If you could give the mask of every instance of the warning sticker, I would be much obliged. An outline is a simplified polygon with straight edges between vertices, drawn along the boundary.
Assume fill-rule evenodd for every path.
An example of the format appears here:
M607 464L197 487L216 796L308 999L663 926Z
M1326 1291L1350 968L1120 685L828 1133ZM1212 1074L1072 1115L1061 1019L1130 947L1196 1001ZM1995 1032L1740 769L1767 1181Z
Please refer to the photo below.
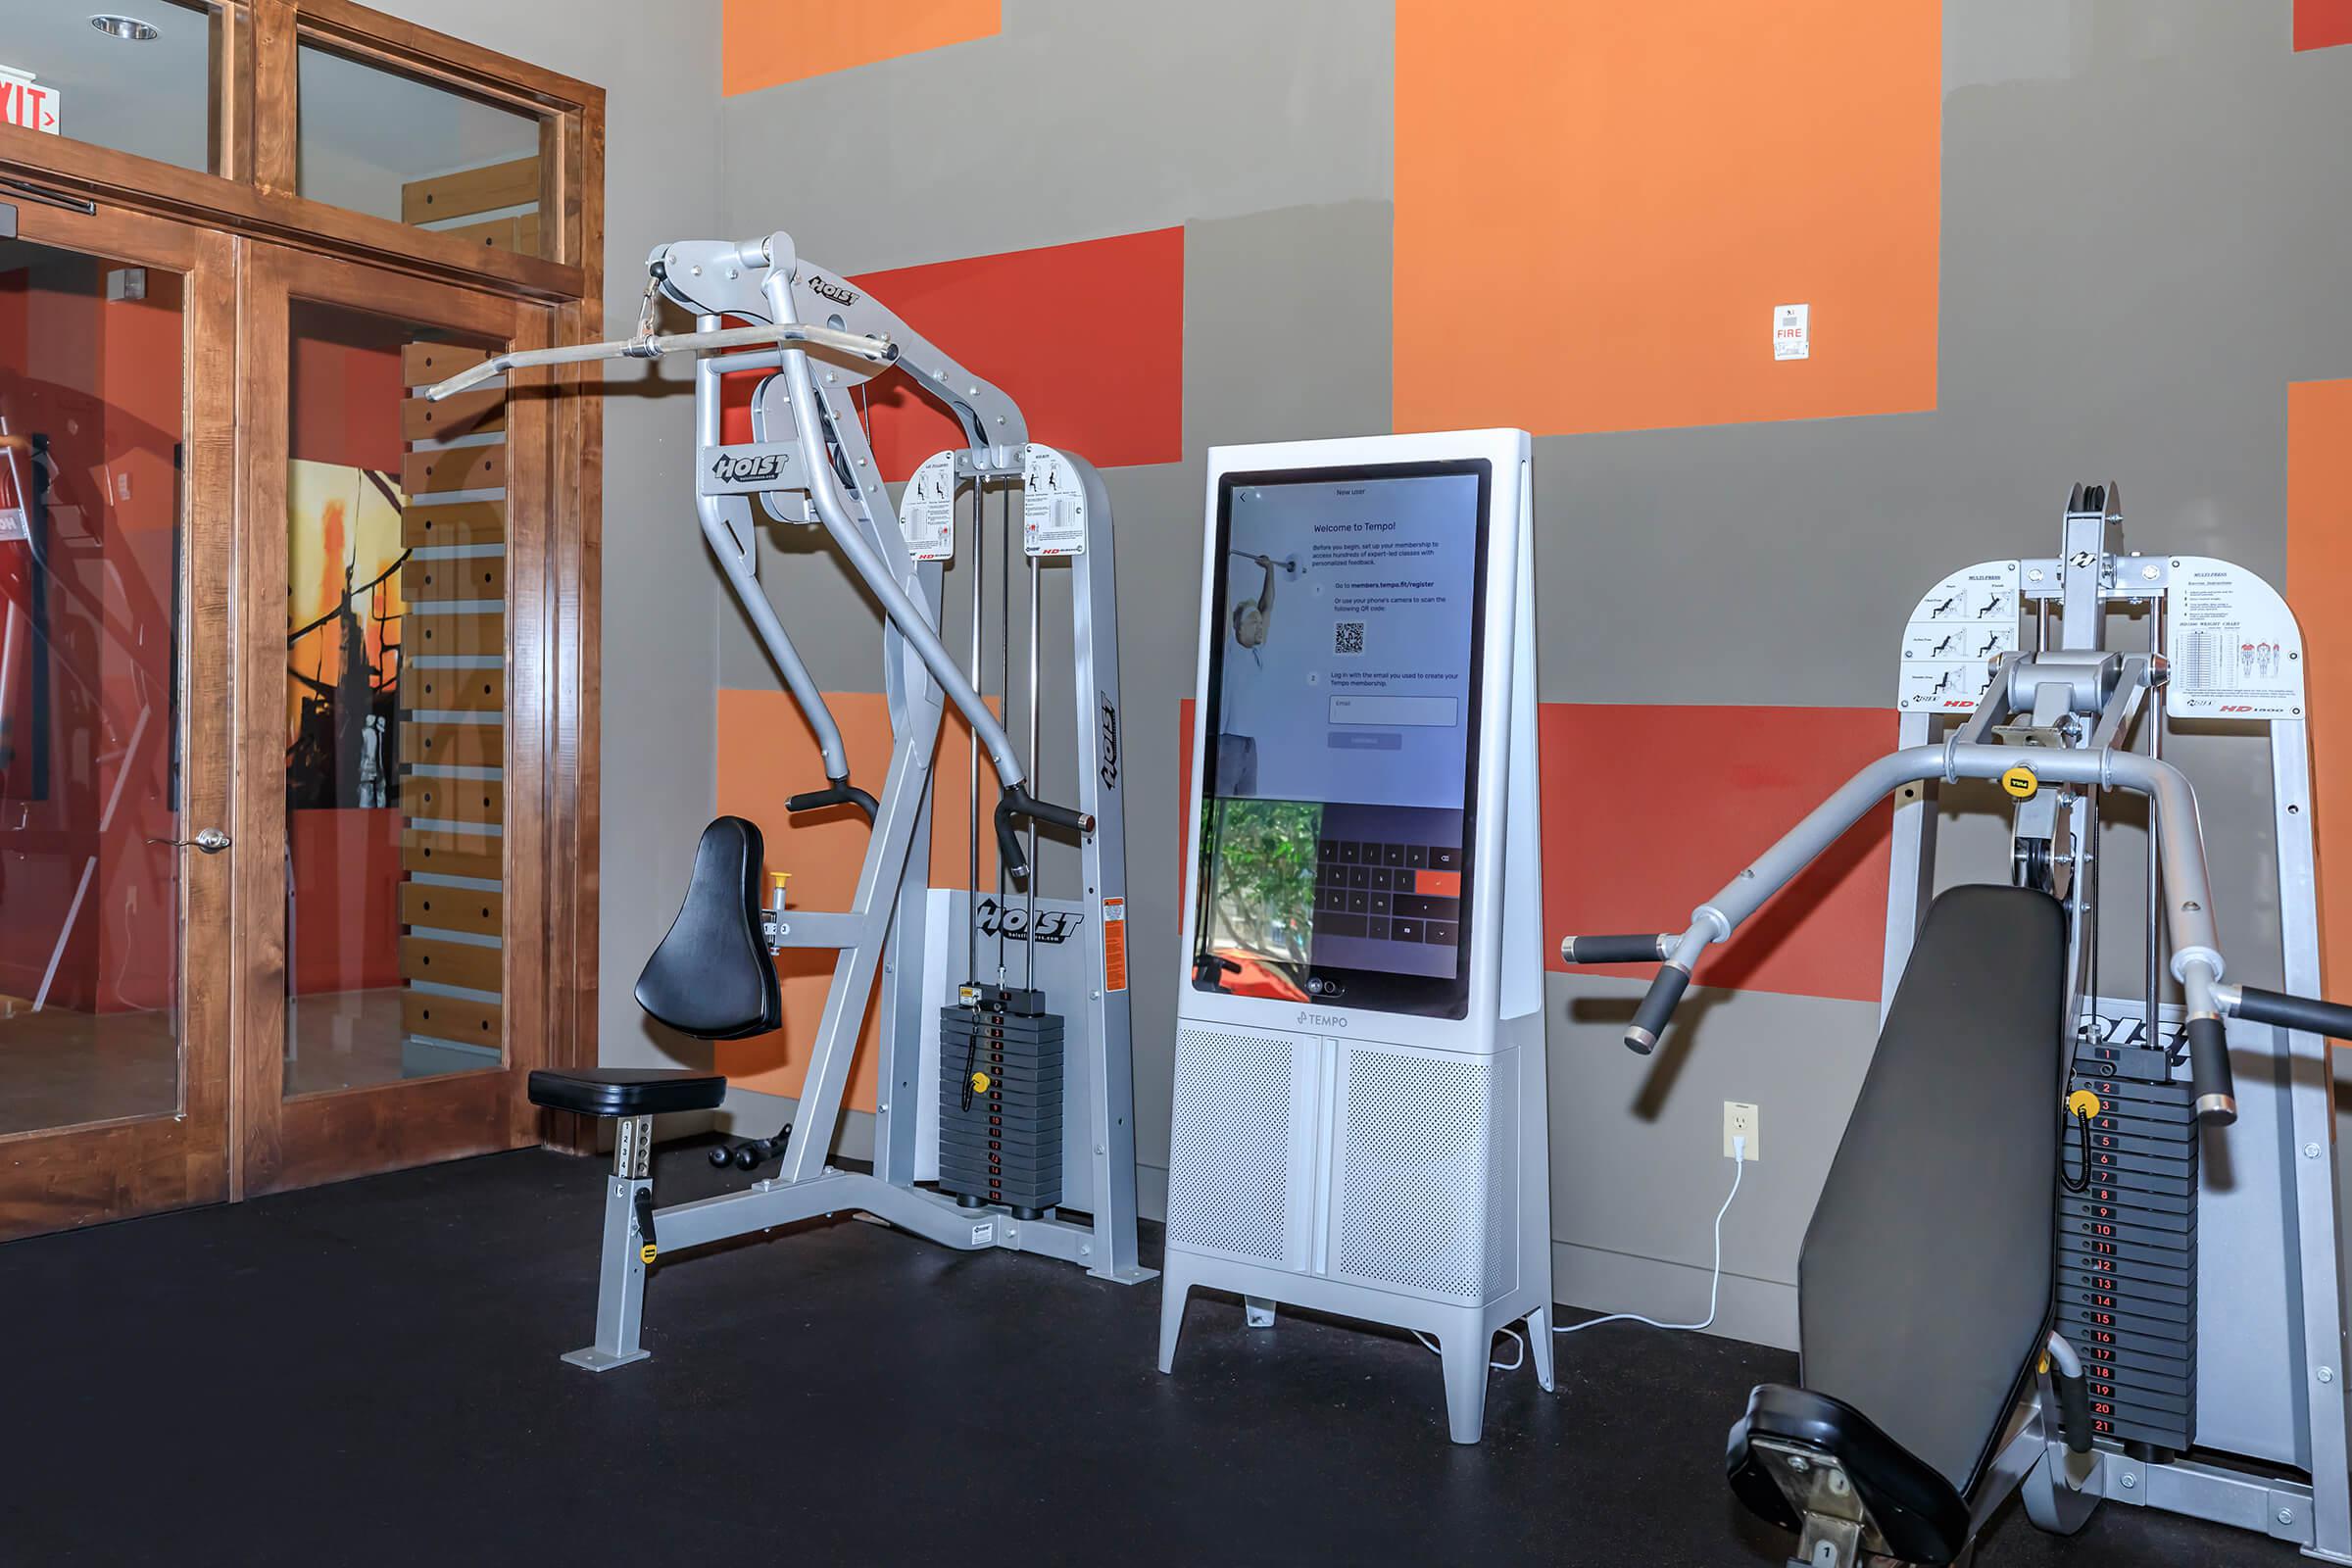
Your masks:
M1123 991L1128 988L1126 945L1123 899L1104 899L1102 911L1105 978L1105 989L1112 992Z

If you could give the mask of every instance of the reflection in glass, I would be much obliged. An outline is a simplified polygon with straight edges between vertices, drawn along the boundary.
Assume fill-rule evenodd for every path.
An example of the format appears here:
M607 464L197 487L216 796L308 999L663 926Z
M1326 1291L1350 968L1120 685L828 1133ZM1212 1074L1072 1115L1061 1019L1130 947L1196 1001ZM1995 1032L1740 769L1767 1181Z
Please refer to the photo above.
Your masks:
M502 1058L504 485L503 394L428 408L411 397L413 385L447 374L448 335L386 318L296 300L291 315L286 612L287 1010L284 1086L288 1096L498 1066Z
M12 239L0 242L0 1134L176 1112L182 1096L178 1027L180 859L178 672L179 434L183 425L182 277Z
M1201 976L1233 995L1302 1001L1310 961L1318 873L1316 851L1324 808L1318 803L1210 798L1204 800L1201 843L1215 850L1203 856L1200 877L1202 905L1196 968L1215 971Z
M306 198L463 237L489 248L543 256L540 204L542 189L541 120L305 42L298 48L298 193Z

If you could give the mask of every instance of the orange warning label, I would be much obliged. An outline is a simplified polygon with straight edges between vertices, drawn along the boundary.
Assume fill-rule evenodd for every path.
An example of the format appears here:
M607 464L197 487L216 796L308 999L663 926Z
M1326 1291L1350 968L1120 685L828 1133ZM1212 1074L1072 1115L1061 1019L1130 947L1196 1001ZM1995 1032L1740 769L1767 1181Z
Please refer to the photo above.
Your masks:
M1126 946L1123 899L1104 899L1102 915L1106 991L1122 991L1128 988Z

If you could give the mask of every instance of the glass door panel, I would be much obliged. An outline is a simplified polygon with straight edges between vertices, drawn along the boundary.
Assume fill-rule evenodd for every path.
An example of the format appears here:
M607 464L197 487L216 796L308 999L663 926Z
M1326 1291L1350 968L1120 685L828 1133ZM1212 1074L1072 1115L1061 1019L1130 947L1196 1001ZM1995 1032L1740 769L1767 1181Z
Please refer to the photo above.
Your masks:
M197 315L225 336L227 242L147 220L24 209L22 237L0 240L0 1237L217 1196L225 1181L225 1015L212 998L190 995L191 966L224 961L224 740L212 716L198 734L188 716L225 707L222 626L195 626L186 612L192 589L220 597L227 567L217 552L201 560L197 539L218 540L230 477L214 445L193 465L189 432L200 419L226 424L229 389L197 387L188 368Z
M433 406L417 388L504 347L426 323L296 298L290 312L286 536L287 709L286 716L287 989L283 1095L296 1096L502 1066L505 571L505 390Z
M238 874L254 908L269 901L283 938L273 975L253 977L257 1013L239 1037L239 1080L253 1129L241 1170L253 1192L527 1143L536 1129L519 1085L535 1051L537 950L518 971L507 936L536 928L508 872L536 854L535 772L509 756L528 712L510 713L515 595L544 512L547 400L509 393L502 381L435 405L421 391L545 324L529 308L348 263L258 246L247 269L243 327L249 364L282 364L282 380L250 386L247 582L256 602L283 606L269 635L243 645L250 692L279 727L267 757L252 740L253 789L239 809L270 862L249 856Z
M183 392L182 277L18 239L0 242L0 1135L179 1111L182 1085L177 1013L180 805L176 785L179 708L173 661L178 625L179 489L176 471ZM111 301L109 279L140 278L144 299Z

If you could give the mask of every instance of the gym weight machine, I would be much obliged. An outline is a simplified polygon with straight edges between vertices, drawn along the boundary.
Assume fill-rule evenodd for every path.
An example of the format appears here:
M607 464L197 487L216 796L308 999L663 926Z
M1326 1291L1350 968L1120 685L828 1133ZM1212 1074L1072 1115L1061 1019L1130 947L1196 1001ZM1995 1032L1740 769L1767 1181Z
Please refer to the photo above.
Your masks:
M635 989L647 1012L686 1034L715 1042L766 1033L783 1022L774 954L797 947L838 954L793 1125L731 1152L748 1169L781 1153L780 1173L735 1193L656 1209L649 1165L653 1116L719 1106L724 1076L668 1069L541 1069L530 1076L535 1104L616 1121L615 1165L608 1186L595 1344L564 1358L598 1371L639 1360L645 1271L657 1254L850 1209L962 1251L1001 1248L1057 1257L1123 1284L1153 1277L1137 1263L1111 508L1099 474L1079 458L1029 442L1019 408L842 277L808 264L782 231L747 242L680 241L655 249L638 332L627 340L501 354L429 389L436 401L523 367L696 355L697 509L709 548L817 739L826 786L786 800L789 812L855 808L871 827L850 910L790 909L778 887L761 903L762 837L752 822L721 816L705 831L684 904ZM821 526L881 609L892 759L878 797L856 786L838 723L758 581L756 506L770 521ZM894 514L852 394L892 368L956 418L965 442L923 463ZM1069 581L1075 808L1048 804L1031 793L1039 747L1043 589L1054 575ZM945 700L972 729L970 890L928 887L932 784ZM1028 756L982 698L986 500L998 499L1000 688L1010 703L1012 558L1027 560ZM828 1164L855 1053L878 977L881 1055L872 1172ZM960 496L968 496L971 640L960 667L938 634ZM1039 823L1074 839L1079 885L1071 898L1042 898L1036 885ZM996 898L980 887L980 757L998 776ZM757 371L749 444L723 440L722 376ZM661 299L694 314L695 332L657 331ZM1048 995L1071 998L1068 1020L1045 1008ZM994 975L984 974L983 931L995 942Z
M2122 517L2114 487L2077 486L2055 559L1984 563L1948 577L1919 603L1905 633L1900 749L1858 773L1698 909L1683 932L1565 940L1568 962L1663 961L1625 1037L1637 1053L1653 1050L1697 962L1884 797L1896 791L1885 1005L1879 1044L1799 1254L1801 1387L1761 1386L1730 1437L1727 1474L1750 1510L1798 1534L1801 1568L1965 1562L1990 1512L2014 1491L2036 1527L2073 1534L2103 1501L2151 1506L2263 1533L2328 1561L2352 1562L2333 1113L2327 1035L2352 1036L2352 1009L2320 1001L2301 637L2277 592L2240 566L2205 558L2124 555L2109 533ZM2170 714L2218 722L2217 741L2268 737L2285 991L2227 982L2194 790L2162 754ZM2102 996L2098 960L2100 820L2108 789L2150 801L2148 968L2139 996ZM1997 779L2011 799L2011 885L1935 888L1938 785ZM2107 646L2112 608L2145 623L2144 651ZM2180 987L2177 1007L2160 993L2164 968Z

